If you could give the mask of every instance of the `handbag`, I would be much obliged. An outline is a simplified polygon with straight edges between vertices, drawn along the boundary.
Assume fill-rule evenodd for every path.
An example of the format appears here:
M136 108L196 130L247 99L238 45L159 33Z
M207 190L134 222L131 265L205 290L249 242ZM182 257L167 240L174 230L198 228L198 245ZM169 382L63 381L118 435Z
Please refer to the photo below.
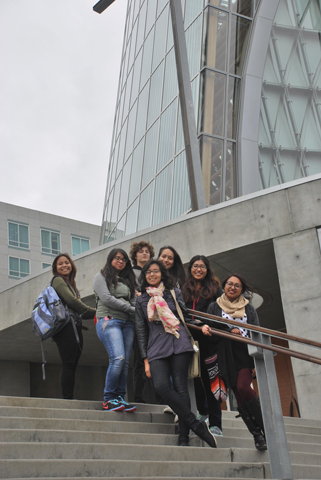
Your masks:
M200 352L198 342L194 340L186 324L183 314L179 305L176 298L175 289L170 290L170 291L173 298L175 302L177 311L181 321L186 330L189 337L194 351L192 357L190 361L188 372L188 378L191 379L201 376L200 359Z

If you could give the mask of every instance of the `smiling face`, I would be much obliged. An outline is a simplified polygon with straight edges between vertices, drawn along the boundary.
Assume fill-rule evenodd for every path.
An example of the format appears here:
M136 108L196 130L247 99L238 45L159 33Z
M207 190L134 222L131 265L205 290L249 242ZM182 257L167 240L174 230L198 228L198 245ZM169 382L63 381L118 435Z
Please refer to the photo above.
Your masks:
M161 254L158 260L160 260L164 265L167 270L171 269L173 267L174 263L174 253L169 249L164 249Z
M191 268L191 274L196 281L198 282L202 282L202 281L206 276L207 272L207 268L205 264L202 260L196 260L193 264Z
M72 271L72 266L68 258L64 256L60 256L58 260L56 266L57 273L64 278L69 279L70 274Z
M229 277L224 287L224 290L225 294L229 301L233 302L235 300L241 295L242 291L242 284L239 278L235 276Z
M145 267L144 266L150 258L150 252L148 248L146 247L142 247L137 253L135 259L138 266L143 267Z
M112 267L115 269L116 273L120 273L125 267L127 262L125 258L122 253L118 252L117 251L116 255L111 262Z
M146 276L146 280L149 285L153 287L158 287L162 280L162 274L158 264L151 264L149 268L146 272L145 274Z

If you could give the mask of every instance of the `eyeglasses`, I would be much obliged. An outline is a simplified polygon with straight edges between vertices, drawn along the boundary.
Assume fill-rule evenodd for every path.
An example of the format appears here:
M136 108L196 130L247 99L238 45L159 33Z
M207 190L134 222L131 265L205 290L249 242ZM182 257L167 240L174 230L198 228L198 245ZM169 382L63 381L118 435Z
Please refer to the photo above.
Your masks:
M226 285L231 288L232 287L234 287L236 289L242 289L242 285L238 284L234 284L231 282L226 282Z
M117 256L114 257L117 262L121 262L125 264L126 264L128 260L124 258Z
M193 265L192 268L192 270L207 270L207 267L204 265Z
M157 269L153 270L150 270L146 271L146 276L148 276L152 274L156 274L160 272L160 271L159 269L155 270Z

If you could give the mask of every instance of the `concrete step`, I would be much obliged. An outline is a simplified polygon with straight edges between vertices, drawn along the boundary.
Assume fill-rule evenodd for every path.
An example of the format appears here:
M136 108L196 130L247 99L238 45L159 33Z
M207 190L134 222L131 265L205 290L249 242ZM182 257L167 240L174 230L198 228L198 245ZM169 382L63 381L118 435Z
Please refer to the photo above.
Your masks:
M173 461L151 461L129 460L125 461L121 460L99 460L87 459L83 461L75 460L64 460L58 459L50 460L38 460L36 461L32 460L0 460L0 478L9 478L52 477L90 477L94 476L103 478L136 476L140 478L149 477L157 477L161 476L170 478L179 477L210 477L241 478L264 479L267 466L267 464L256 464L221 462L215 462L210 461L206 462L190 461L181 462ZM209 458L211 458L211 453L212 449L207 448Z

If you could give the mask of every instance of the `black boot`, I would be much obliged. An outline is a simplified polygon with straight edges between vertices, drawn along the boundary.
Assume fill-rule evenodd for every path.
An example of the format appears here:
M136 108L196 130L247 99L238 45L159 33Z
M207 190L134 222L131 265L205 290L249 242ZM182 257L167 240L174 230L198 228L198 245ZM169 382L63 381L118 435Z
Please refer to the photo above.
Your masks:
M190 430L187 426L183 421L179 420L179 430L178 445L181 446L189 446L189 430Z
M249 413L247 409L243 406L238 408L239 413L243 420L249 431L253 436L256 449L261 450L265 450L268 448L267 447L264 435L261 429Z
M192 426L191 428L194 433L207 443L210 447L215 448L217 447L217 443L215 438L211 433L208 428L206 423L204 422L200 422L196 420Z
M252 418L253 418L255 422L260 428L264 436L264 426L260 401L257 395L255 395L251 400L245 401L244 402L246 408Z

